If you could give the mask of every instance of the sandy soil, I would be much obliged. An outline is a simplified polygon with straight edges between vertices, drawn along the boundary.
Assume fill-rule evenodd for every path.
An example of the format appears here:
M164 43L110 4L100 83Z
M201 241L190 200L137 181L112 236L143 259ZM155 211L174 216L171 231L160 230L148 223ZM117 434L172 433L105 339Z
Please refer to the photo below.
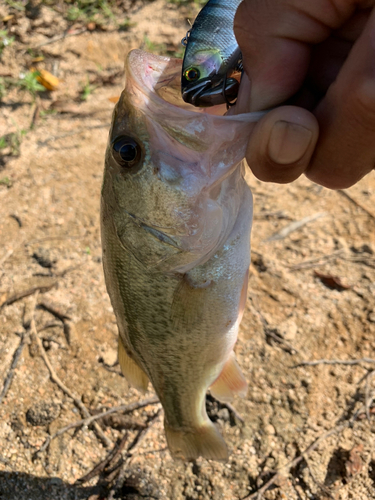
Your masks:
M0 305L0 392L10 373L14 374L9 390L0 403L0 496L1 500L124 499L154 498L180 500L230 500L246 498L273 477L274 470L284 468L263 497L269 499L307 499L363 500L375 497L374 411L371 398L374 387L371 361L348 365L297 366L303 362L322 359L353 360L372 358L375 346L375 209L375 178L372 174L346 192L332 192L301 179L290 186L265 185L248 175L255 202L255 217L252 235L253 253L248 300L236 350L240 365L250 384L247 398L233 401L236 412L208 398L209 415L221 427L232 453L227 465L203 460L188 464L173 462L166 448L159 405L155 403L99 421L102 437L92 427L74 428L55 438L44 452L36 453L49 435L83 417L78 406L52 379L41 354L45 352L58 377L91 414L120 405L139 402L145 398L127 386L117 363L117 328L103 280L99 227L99 200L104 154L114 98L121 93L123 60L129 48L146 46L157 51L176 51L188 27L186 17L193 17L195 6L178 6L158 0L152 3L130 5L117 16L131 20L126 32L111 26L62 39L26 53L26 49L48 41L69 27L61 14L44 5L35 20L18 13L11 23L16 41L2 52L0 76L16 79L32 65L52 71L61 80L57 91L41 94L34 103L28 95L13 88L8 91L0 106L0 136L13 133L21 139L20 148L4 147L0 170ZM100 474L85 482L76 481L94 468L123 437L124 448ZM294 222L317 215L280 239L271 238ZM42 352L31 329L33 316L43 347ZM87 101L79 100L86 83L91 81ZM0 5L0 20L15 10ZM32 63L36 53L45 56L42 62ZM322 436L313 449L307 448ZM20 354L15 370L10 369ZM292 468L284 467L296 458Z

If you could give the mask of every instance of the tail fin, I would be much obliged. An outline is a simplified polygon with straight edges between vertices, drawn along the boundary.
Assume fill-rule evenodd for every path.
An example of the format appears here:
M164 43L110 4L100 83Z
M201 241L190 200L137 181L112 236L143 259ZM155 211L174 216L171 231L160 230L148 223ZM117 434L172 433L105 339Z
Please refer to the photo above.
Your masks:
M242 397L246 396L247 388L247 383L236 360L234 352L233 351L225 364L219 376L211 386L210 391L213 396L220 401L227 402L232 400L235 393Z
M119 361L121 368L123 374L129 383L138 390L144 394L147 390L149 379L145 373L138 365L127 353L123 344L121 338L119 338L118 349L118 355Z
M225 442L219 431L211 421L207 419L207 422L195 430L190 431L176 430L172 428L164 421L165 430L168 446L173 458L178 459L187 460L196 459L201 456L207 459L211 459L221 461L227 461L228 457L228 450Z

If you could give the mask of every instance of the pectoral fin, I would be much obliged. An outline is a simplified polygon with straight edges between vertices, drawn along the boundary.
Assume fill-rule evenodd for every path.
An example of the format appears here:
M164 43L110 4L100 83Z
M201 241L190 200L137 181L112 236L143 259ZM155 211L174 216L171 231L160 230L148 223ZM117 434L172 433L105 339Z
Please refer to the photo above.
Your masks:
M225 364L222 371L219 376L211 386L210 391L213 396L220 401L227 402L232 400L235 393L242 397L246 395L248 386L246 381L236 360L234 352L233 351Z
M118 355L119 361L121 368L123 374L129 383L138 390L144 394L147 390L149 380L147 376L143 370L139 366L127 353L123 344L121 338L119 338L118 349Z

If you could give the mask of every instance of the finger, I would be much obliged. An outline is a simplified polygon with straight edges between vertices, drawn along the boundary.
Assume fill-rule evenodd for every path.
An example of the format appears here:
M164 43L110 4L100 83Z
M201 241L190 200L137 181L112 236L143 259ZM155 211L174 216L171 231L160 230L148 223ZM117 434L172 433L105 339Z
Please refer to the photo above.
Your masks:
M350 187L375 167L375 62L375 10L371 16L365 29L353 47L339 74L315 112L320 128L319 140L312 162L307 171L307 175L311 180L328 187L336 189Z
M317 121L311 113L301 108L290 106L283 106L275 109L266 114L256 126L250 138L246 154L246 159L255 176L262 181L281 183L291 182L298 178L306 169L313 153L319 134L319 129Z
M280 103L293 95L301 85L306 75L308 69L311 46L320 43L328 37L332 31L341 27L349 20L360 2L353 0L342 1L336 0L317 0L310 2L303 0L244 0L240 5L237 11L234 22L234 31L243 55L244 68L252 83L251 99L252 103L252 110L265 109Z

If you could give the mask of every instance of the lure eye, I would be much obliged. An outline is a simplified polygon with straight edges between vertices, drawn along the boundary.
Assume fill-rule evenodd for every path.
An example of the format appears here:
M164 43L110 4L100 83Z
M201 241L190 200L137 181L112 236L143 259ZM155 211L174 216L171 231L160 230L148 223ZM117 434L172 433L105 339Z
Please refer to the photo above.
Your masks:
M194 68L190 68L185 71L184 75L187 81L192 82L193 82L199 79L200 75L200 73L198 69Z
M113 141L112 146L113 156L120 166L127 168L131 168L135 164L138 162L141 156L141 148L137 142L131 137L127 136L120 136Z

